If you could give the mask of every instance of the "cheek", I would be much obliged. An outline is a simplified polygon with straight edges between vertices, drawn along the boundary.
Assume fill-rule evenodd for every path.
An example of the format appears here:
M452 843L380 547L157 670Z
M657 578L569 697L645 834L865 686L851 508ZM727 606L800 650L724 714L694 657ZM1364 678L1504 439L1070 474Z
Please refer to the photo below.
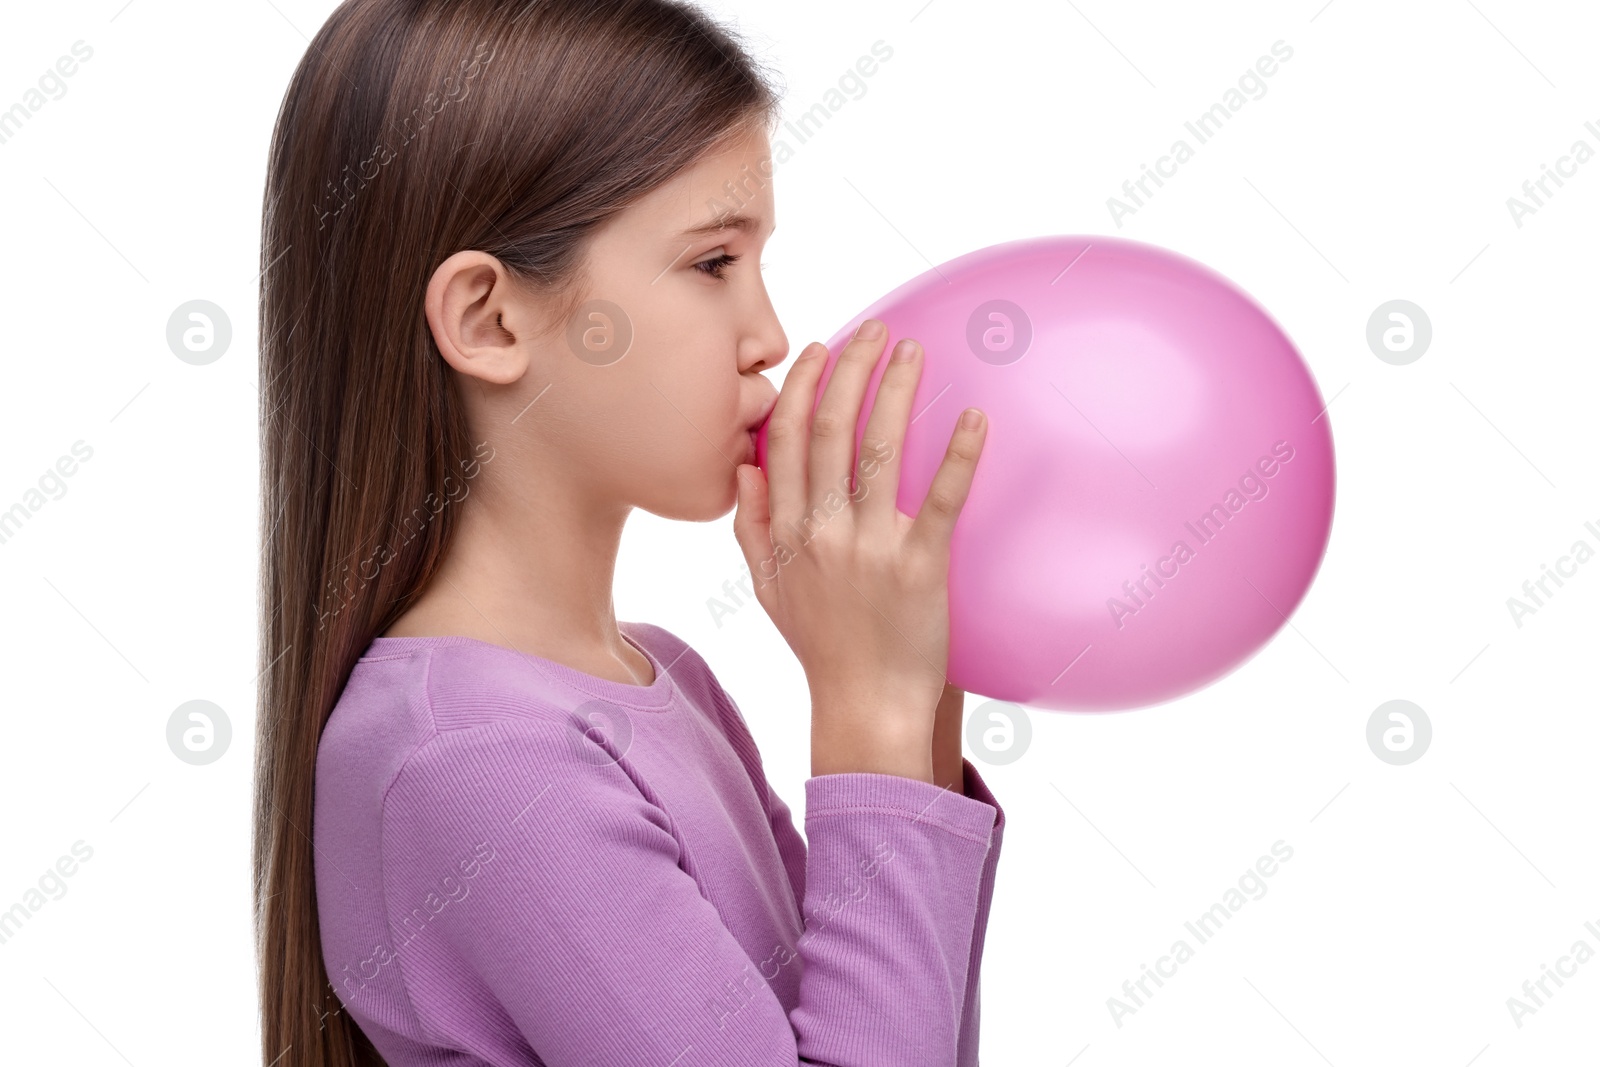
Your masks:
M614 460L622 464L629 473L625 477L639 489L702 481L712 470L742 462L746 457L740 453L736 395L724 396L688 378L659 373L647 373L640 389L630 389L628 403L614 403L606 416L604 433Z
M645 400L654 402L653 410L643 416L649 425L664 428L674 439L684 438L681 450L697 445L707 452L725 451L728 440L742 430L740 382L730 355L726 366L714 353L691 353L658 371L652 367L645 388Z
M664 306L652 305L637 317L635 342L617 376L597 382L590 410L604 413L607 434L618 441L620 451L628 453L628 463L639 476L686 477L699 481L717 467L728 469L748 458L748 443L742 415L744 384L737 373L737 341L707 322L707 314L687 299Z

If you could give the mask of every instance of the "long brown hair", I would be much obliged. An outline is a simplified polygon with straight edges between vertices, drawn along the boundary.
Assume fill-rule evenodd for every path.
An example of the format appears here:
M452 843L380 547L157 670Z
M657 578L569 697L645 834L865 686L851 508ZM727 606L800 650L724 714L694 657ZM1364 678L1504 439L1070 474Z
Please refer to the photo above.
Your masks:
M346 0L321 28L292 76L272 132L263 207L259 326L262 489L259 678L253 854L263 1062L281 1067L351 1067L383 1063L339 1002L324 967L316 908L312 830L314 766L320 735L357 659L427 585L450 547L460 497L483 455L471 438L454 382L424 319L423 294L437 263L462 248L489 252L523 285L571 311L583 298L586 240L597 227L749 123L774 123L781 93L730 32L683 0Z

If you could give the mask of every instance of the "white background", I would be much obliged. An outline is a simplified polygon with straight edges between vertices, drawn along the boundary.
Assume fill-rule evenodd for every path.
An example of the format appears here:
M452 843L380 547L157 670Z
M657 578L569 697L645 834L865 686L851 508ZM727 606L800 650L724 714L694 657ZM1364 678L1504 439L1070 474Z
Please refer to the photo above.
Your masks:
M1505 602L1600 522L1594 325L1600 160L1591 161L1519 228L1505 202L1581 138L1600 150L1593 5L1482 0L1205 3L725 0L714 5L787 80L789 115L808 109L879 39L895 54L777 176L779 230L766 251L768 281L795 353L926 267L989 244L1045 233L1115 234L1172 248L1216 268L1252 294L1291 333L1330 404L1340 479L1333 537L1315 585L1289 624L1246 666L1200 692L1156 708L1103 716L1032 711L1033 745L1022 760L984 771L1009 818L982 975L985 1064L1558 1065L1599 1062L1600 959L1587 964L1518 1029L1505 1002L1600 922L1595 779L1598 561L1586 566L1518 629ZM95 54L0 152L6 347L0 510L12 506L81 438L94 454L0 552L6 718L0 753L0 909L11 907L80 839L94 854L0 951L0 1060L24 1064L244 1065L257 1055L248 858L255 635L257 465L255 307L260 202L269 129L291 70L333 5L324 0L14 4L0 38L0 109L13 105L80 39ZM743 570L730 519L696 526L636 513L624 540L615 597L619 618L663 624L701 651L745 710L778 788L800 811L808 734L805 678L765 614L752 604L717 627L705 603ZM1107 1004L1281 838L1295 851L1251 902L1134 1015L1115 1025ZM1294 57L1120 229L1106 204L1281 39ZM216 701L233 720L233 748L204 768L179 762L164 740L169 714L191 698ZM1364 740L1369 714L1395 697L1416 701L1433 721L1432 748L1408 767L1379 762ZM230 352L202 368L176 360L164 338L172 309L195 298L220 304L235 329ZM1379 361L1363 336L1372 310L1395 297L1415 301L1433 321L1432 348L1406 367Z

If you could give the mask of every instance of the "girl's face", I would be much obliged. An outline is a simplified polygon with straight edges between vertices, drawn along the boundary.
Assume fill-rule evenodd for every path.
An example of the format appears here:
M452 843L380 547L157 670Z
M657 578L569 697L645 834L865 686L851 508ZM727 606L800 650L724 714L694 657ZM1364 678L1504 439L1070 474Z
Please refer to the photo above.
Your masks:
M753 430L775 405L777 389L761 375L785 359L789 347L762 280L759 255L775 226L769 138L759 128L739 131L663 186L634 202L593 234L586 250L586 286L576 315L551 325L549 303L529 296L494 257L479 251L458 251L435 269L424 301L427 320L443 358L466 379L461 390L474 440L495 446L495 458L483 474L515 507L530 506L588 516L637 507L674 520L707 521L728 513L736 501L736 466L754 460Z
M587 471L590 486L616 499L668 518L704 521L724 514L736 503L736 465L754 461L753 431L778 398L776 388L761 375L785 359L789 346L763 282L759 256L775 226L771 150L764 131L741 133L617 216L595 234L589 249L587 300L568 324L565 338L552 339L566 359L554 376L554 386L540 402L583 422L564 428L566 446L583 448L569 460Z

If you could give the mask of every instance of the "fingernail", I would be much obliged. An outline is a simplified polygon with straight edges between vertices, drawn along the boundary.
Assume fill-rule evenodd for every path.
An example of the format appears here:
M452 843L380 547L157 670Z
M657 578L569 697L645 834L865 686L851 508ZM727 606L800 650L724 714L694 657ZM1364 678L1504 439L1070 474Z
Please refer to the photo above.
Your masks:
M960 420L961 427L969 430L978 428L981 425L983 418L982 412L975 408L968 408L963 413Z
M883 335L884 327L880 321L870 318L863 321L855 335L856 339L877 339Z
M897 344L891 356L891 361L902 362L911 360L915 354L917 346L915 341L908 339L904 339Z

